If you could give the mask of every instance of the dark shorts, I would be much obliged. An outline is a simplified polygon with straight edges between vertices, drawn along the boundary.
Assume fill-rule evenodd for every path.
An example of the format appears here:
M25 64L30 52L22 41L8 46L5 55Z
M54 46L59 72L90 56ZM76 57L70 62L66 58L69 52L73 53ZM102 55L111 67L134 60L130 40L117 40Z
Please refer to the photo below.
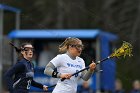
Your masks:
M14 88L13 93L29 93L29 91L24 89L15 89Z

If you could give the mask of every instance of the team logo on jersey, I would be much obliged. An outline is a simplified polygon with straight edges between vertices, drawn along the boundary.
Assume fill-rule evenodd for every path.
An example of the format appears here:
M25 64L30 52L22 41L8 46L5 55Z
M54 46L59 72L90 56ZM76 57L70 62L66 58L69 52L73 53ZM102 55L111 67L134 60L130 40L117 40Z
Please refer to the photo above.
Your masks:
M82 66L81 65L77 65L69 63L67 63L67 66L70 67L78 68L82 69Z
M82 62L80 60L77 62Z

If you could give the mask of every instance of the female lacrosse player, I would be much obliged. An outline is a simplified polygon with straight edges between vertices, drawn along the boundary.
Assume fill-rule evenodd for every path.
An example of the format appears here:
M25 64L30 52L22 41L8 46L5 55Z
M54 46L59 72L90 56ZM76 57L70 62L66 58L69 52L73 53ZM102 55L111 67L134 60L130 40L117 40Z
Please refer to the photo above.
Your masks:
M58 55L49 62L44 71L44 75L45 74L49 75L55 78L60 78L60 79L57 84L55 88L52 93L76 93L77 89L77 81L79 77L80 77L85 80L88 80L94 71L94 70L96 66L94 62L93 62L88 66L90 67L89 70L86 70L79 74L77 74L74 76L72 76L72 74L84 68L85 68L85 64L83 59L79 57L82 51L83 47L82 41L80 39L76 38L67 38L59 47L59 51L61 52L65 52L64 54L60 54ZM67 80L62 81L61 82L61 78L65 78ZM57 68L57 71L53 69Z
M32 44L28 43L24 43L19 49L15 47L15 48L19 55L20 53L21 57L15 65L13 66L6 72L5 77L8 88L10 92L11 93L28 93L30 88L30 84L31 85L35 87L37 87L44 90L47 90L47 86L45 85L43 85L34 81L33 79L34 75L34 68L32 62L31 64L31 60L33 56L33 52L34 48L33 48ZM13 77L15 78L12 78Z

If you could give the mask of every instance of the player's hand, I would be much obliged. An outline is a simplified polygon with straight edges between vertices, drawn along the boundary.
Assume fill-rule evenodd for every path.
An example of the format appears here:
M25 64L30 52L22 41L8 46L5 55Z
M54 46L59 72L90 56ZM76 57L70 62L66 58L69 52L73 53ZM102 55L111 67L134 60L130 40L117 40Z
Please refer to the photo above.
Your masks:
M44 85L43 86L43 90L46 91L48 90L48 86Z
M96 69L96 65L93 60L92 62L89 66L90 71L94 71L95 67Z
M70 79L72 75L73 74L62 74L61 73L60 78Z

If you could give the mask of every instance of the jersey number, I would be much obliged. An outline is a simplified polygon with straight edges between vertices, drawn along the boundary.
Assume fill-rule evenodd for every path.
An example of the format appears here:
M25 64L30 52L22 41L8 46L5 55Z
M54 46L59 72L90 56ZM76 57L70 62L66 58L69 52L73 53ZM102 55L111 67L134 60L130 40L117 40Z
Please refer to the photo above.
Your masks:
M32 80L28 80L27 83L28 83L27 88L28 89L30 89L31 81Z
M79 76L77 75L79 74L75 74L75 77ZM77 73L79 70L76 70Z

